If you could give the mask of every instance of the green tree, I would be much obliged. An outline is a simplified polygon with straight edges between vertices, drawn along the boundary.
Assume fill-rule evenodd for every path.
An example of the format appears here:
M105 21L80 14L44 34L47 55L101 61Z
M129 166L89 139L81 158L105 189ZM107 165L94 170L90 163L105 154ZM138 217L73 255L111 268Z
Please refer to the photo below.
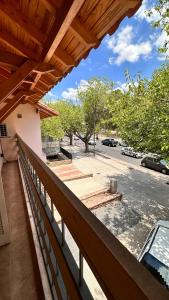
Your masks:
M52 118L43 119L41 122L41 131L42 137L46 137L48 136L53 138L57 140L60 140L64 135L64 131L63 131L61 123L59 117L50 117Z
M47 119L42 122L42 134L44 135L48 135L57 139L61 138L65 135L69 137L70 139L70 145L72 145L73 139L73 134L74 134L81 128L82 124L82 116L81 107L78 105L73 104L71 101L67 100L60 100L53 103L49 104L50 107L59 112L59 116L50 118Z
M113 116L118 128L119 128L122 138L128 142L132 146L140 150L158 153L165 157L169 157L169 65L165 65L153 73L152 80L148 81L147 79L139 79L137 87L130 79L130 84L129 91L121 96L115 107L117 113Z
M158 50L163 53L167 52L167 51L169 47L169 10L169 1L167 0L157 0L154 7L151 9L147 11L147 15L151 16L156 12L159 17L158 16L157 20L153 21L152 24L154 28L160 28L162 32L163 31L166 32L166 36L167 36L166 40L164 41L164 45Z
M94 133L94 132L98 132L99 129L102 125L103 118L105 117L106 110L110 96L113 86L112 82L106 79L92 78L87 83L85 88L81 89L78 90L78 98L80 101L83 114L83 121L81 131L77 131L77 135L85 144L85 152L89 151L88 143L91 137Z

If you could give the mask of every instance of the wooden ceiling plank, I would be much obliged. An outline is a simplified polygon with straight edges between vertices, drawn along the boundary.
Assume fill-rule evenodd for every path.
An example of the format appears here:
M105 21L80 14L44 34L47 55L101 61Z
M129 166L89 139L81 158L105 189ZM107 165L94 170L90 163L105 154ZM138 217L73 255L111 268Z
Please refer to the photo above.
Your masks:
M0 76L1 76L7 79L9 78L11 74L9 74L11 73L7 71L0 67Z
M22 91L24 90L20 91L19 91L12 100L9 101L0 111L0 122L1 122L5 119L6 119L9 114L18 106L23 99L23 98L27 98L26 97L31 95L31 93L32 93L33 96L33 92L27 91Z
M61 5L63 1L61 0L56 0L58 1L54 0L40 0L46 8L51 14L51 15L55 15L57 7L58 8L60 8Z
M68 0L63 2L62 14L60 14L60 16L55 18L55 21L53 25L49 34L42 52L41 59L45 61L46 62L50 61L50 60L59 44L67 31L69 27L79 10L83 4L85 0Z
M22 11L20 11L12 6L12 5L5 0L1 0L0 3L0 10L7 16L11 19L11 21L20 26L32 39L35 42L40 45L43 43L46 37L44 33L43 33L37 28L33 25L27 17L23 15Z
M30 59L37 60L39 59L39 55L37 53L26 46L18 40L15 38L10 34L4 31L0 31L0 39L2 40L8 45L17 51L18 51L23 55L29 58Z
M76 62L75 61L65 50L60 47L58 47L55 51L54 55L56 59L57 59L62 63L67 66L75 66Z
M14 66L19 66L23 64L26 60L26 58L22 56L17 55L7 52L0 50L0 65L1 63L4 64Z
M85 44L86 47L90 46L94 46L98 43L98 39L88 30L85 27L78 19L77 16L73 21L70 27L71 31L75 34L82 43Z
M0 92L1 90L0 97L0 103L1 103L11 94L21 85L23 81L35 68L37 63L28 60L19 68L18 69L11 77L2 84L0 86Z

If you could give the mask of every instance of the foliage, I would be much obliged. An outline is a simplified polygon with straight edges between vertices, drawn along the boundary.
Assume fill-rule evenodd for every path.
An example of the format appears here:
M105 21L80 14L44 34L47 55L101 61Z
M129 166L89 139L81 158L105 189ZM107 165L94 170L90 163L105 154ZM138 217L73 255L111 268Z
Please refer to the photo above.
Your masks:
M169 1L167 0L157 0L156 4L152 9L147 11L147 15L152 16L154 13L155 12L157 13L159 17L156 21L152 22L152 24L155 28L159 28L163 31L166 32L167 36L169 36ZM165 52L168 50L169 46L169 39L167 39L164 43L164 45L159 50L164 53Z
M43 137L49 136L57 140L61 140L59 139L63 138L64 134L60 120L58 117L50 117L52 118L48 118L41 121L41 132Z
M158 70L154 72L152 80L148 81L147 79L140 79L136 87L130 78L129 91L121 96L114 106L116 111L114 116L114 120L121 133L122 138L128 142L132 146L140 150L159 153L165 157L169 157L169 65L165 65Z
M59 112L59 116L58 117L54 117L47 119L42 122L42 134L45 135L49 135L58 139L62 138L65 134L66 135L70 138L70 143L72 144L73 133L74 135L78 129L79 130L80 130L82 122L82 114L80 106L75 105L70 101L64 100L60 100L49 105L50 107Z
M85 143L86 151L87 153L88 149L88 142L93 134L95 133L93 132L98 132L103 123L102 122L106 114L108 102L113 86L112 82L108 80L104 79L101 79L96 77L89 80L86 85L83 89L84 90L80 89L78 91L78 99L80 100L82 112L83 114L83 126L81 129L81 131L77 130L77 136Z
M64 131L65 135L67 135L70 139L70 144L72 144L72 140L73 136L77 131L81 130L82 126L82 120L83 116L82 111L80 106L78 105L73 104L71 101L65 100L61 100L52 105L53 109L59 111L59 116L63 131Z

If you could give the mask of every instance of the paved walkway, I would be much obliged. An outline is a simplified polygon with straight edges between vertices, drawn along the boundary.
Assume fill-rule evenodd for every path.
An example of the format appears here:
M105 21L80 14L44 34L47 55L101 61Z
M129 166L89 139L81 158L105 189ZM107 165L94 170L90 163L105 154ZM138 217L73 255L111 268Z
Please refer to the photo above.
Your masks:
M73 179L80 178L84 176L84 173L78 169L78 168L73 165L75 164L69 164L67 165L63 165L52 167L50 167L53 172L62 180L64 181Z

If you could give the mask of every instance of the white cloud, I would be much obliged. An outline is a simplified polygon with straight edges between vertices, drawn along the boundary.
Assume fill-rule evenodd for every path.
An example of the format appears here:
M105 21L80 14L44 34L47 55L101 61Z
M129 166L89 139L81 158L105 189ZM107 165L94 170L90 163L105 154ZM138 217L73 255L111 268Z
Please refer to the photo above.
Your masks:
M149 56L152 50L152 47L150 41L146 41L138 43L134 43L134 34L132 25L128 25L121 29L121 30L118 34L114 36L107 39L107 47L112 50L112 51L115 56L109 58L109 63L112 64L121 65L123 62L128 61L134 63L132 62L137 62L140 58L141 57L145 59Z
M61 96L65 99L70 99L76 101L77 99L77 95L78 89L83 90L87 89L88 82L87 81L82 79L81 81L80 79L80 82L77 88L69 88L65 91L62 92ZM76 84L77 86L77 81Z
M164 46L165 42L167 42L168 41L169 43L169 37L166 32L162 31L164 32L161 32L157 37L157 34L154 38L155 42L154 43L155 47L158 49ZM167 49L168 50L164 53L160 54L159 53L158 60L165 60L168 55L169 57L169 49Z
M77 98L77 89L73 88L68 88L66 91L62 92L61 96L65 99L69 99L76 100Z
M123 92L127 92L129 89L130 84L128 83L123 83L119 81L116 82L116 88L115 86L114 90L121 90ZM138 82L134 82L134 85L137 86L138 86Z
M56 97L56 95L50 91L48 92L48 96L52 97Z
M154 9L153 10L154 2L155 1L152 1L144 0L141 6L135 15L135 19L136 18L141 21L144 20L145 20L149 23L156 21L160 18L160 16L158 12ZM151 16L147 16L149 15L145 12L149 10L150 8L152 11L152 12Z

